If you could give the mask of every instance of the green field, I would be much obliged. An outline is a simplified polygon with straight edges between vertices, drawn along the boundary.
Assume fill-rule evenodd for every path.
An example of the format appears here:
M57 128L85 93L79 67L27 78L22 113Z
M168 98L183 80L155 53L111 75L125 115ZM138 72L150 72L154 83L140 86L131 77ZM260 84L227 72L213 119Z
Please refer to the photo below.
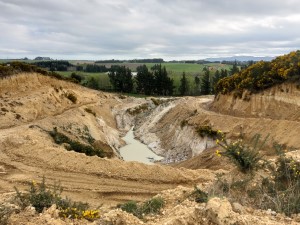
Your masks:
M108 75L105 73L96 73L80 72L76 71L75 73L78 75L82 76L85 79L80 83L84 83L87 81L92 78L98 83L99 89L106 90L111 90L112 88L109 79ZM60 74L65 77L70 77L71 75L74 71L56 71Z
M165 62L167 63L161 63L161 65L166 67L167 70L169 75L174 74L180 74L180 75L184 72L187 74L194 74L192 75L202 74L203 69L204 67L208 67L212 68L212 72L218 69L225 69L229 70L232 66L224 64L216 63L201 64L183 63L169 63ZM113 65L118 65L125 66L129 68L133 71L136 71L137 66L144 65L141 63L119 63L111 64L113 63L98 64L97 62L97 65L104 65L109 68ZM148 68L149 69L155 65L155 63L145 63L145 64Z
M214 71L218 69L227 69L227 70L232 66L221 64L216 63L202 64L198 64L178 63L162 63L162 66L165 66L167 70L169 75L173 74L182 75L183 72L187 73L185 74L197 75L201 75L204 67L208 67L212 68L212 71ZM153 63L146 63L147 67L150 68L156 64Z

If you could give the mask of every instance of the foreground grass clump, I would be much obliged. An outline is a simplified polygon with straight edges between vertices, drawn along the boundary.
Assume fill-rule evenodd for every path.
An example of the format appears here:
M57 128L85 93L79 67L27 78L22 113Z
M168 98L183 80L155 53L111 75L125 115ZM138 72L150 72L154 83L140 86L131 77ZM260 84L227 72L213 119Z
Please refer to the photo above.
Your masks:
M73 150L76 152L83 153L87 155L88 156L97 156L102 158L106 156L105 155L102 149L95 148L91 146L83 144L77 141L75 141L71 139L67 136L62 133L58 132L57 128L54 128L52 132L51 130L49 133L54 140L56 144L69 144L66 147L67 150Z
M118 206L122 209L122 210L132 214L137 217L139 218L143 218L144 215L153 214L158 214L163 206L164 206L164 202L163 198L159 197L155 197L143 203L139 204L138 203L134 201L130 201Z
M89 209L89 205L87 203L79 202L74 202L67 198L62 198L61 194L63 190L60 184L54 184L52 189L47 186L44 177L42 181L39 185L35 181L29 182L29 188L26 192L22 193L15 187L16 193L16 203L23 209L29 206L33 206L38 213L44 212L42 211L48 208L55 204L59 211L59 216L64 218L81 219L86 219L92 221L100 217L99 210L93 210Z

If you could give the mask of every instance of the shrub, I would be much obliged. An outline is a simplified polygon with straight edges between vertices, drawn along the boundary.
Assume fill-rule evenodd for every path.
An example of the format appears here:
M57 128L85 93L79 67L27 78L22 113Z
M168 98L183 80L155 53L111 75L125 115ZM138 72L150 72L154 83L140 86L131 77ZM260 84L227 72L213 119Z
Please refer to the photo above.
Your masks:
M88 108L83 109L88 113L89 113L95 116L96 118L96 114L92 109Z
M46 186L45 182L45 178L43 178L42 183L38 184L37 184L33 181L29 183L29 189L27 193L21 193L15 186L16 194L16 201L21 208L23 209L30 205L31 205L35 208L38 213L42 212L44 208L48 208L52 205L55 204L59 205L59 203L61 199L60 195L62 191L62 189L60 185L54 185L53 190L48 189Z
M83 153L87 155L88 156L97 156L103 158L105 155L102 149L91 147L93 146L83 144L77 141L75 141L71 139L67 136L62 133L58 132L56 127L52 130L54 131L50 131L49 133L54 140L56 144L61 144L66 143L70 146L65 149L69 150L73 150L76 152Z
M208 193L205 192L200 189L196 186L195 187L195 188L191 195L195 200L198 203L203 203L208 201Z
M284 188L285 185L283 185L277 181L267 178L262 181L260 188L259 186L259 191L257 191L258 195L256 197L259 203L259 207L263 209L271 209L277 212L284 213L288 216L299 213L300 211L300 186L299 182L293 183L287 188Z
M223 177L224 174L217 174L216 180L213 184L211 189L208 192L208 196L218 196L222 197L226 196L229 199L233 201L244 201L245 197L246 198L250 196L246 196L253 190L249 190L249 184L253 184L253 178L252 174L241 177L237 175L236 175L232 177Z
M77 97L72 93L66 93L65 96L67 98L73 103L75 104L77 101Z
M273 175L271 179L266 178L262 182L261 186L262 194L261 198L263 203L262 205L264 209L270 208L275 211L284 213L289 216L293 214L300 213L300 162L295 160L290 157L286 157L285 153L281 151L276 152L280 154L275 163L275 168L273 168ZM276 149L283 147L281 145L275 144Z
M165 101L155 98L151 98L151 100L155 106L157 106L163 103Z
M217 130L213 130L211 126L209 125L203 125L198 127L197 126L196 131L202 138L206 136L214 139L218 137L219 135Z
M127 202L119 206L122 210L132 214L137 217L140 217L141 215L139 205L138 207L137 202L133 201L128 201L130 202Z
M67 204L60 208L59 216L64 218L79 219L86 219L90 221L92 221L99 218L100 216L100 211L98 210L93 210L89 209L89 205L86 203L78 202L74 202L72 203L71 201L67 200Z
M262 166L263 165L259 162L262 160L262 156L259 153L259 149L261 149L265 143L268 137L268 135L262 143L259 143L260 135L255 135L252 139L250 145L245 144L241 139L237 141L230 143L229 143L224 139L224 135L222 134L221 133L222 137L221 142L218 138L216 142L219 145L225 150L221 152L218 149L216 152L217 155L220 156L222 155L229 158L232 162L236 164L243 173L250 172L252 172Z
M267 177L264 171L264 177L259 178L257 177L253 180L255 174L252 173L245 177L240 178L236 174L233 179L229 180L225 178L218 177L217 181L212 185L212 189L209 194L225 196L234 201L239 201L244 203L248 203L252 206L255 206L261 209L270 209L280 213L284 213L289 216L293 214L300 213L300 162L286 156L283 146L275 143L274 146L278 156L274 165L265 160L270 173ZM258 137L257 135L254 142L253 149L257 149L260 145L258 143ZM241 147L242 151L251 151L251 148L247 147ZM240 169L245 163L239 164L239 160L235 159ZM254 163L254 168L259 168L259 166ZM225 154L224 152L218 152L221 156ZM245 146L241 144L236 144L234 145ZM230 145L223 145L228 148ZM254 173L254 169L250 170ZM254 161L257 162L256 157ZM249 171L246 169L242 171ZM230 152L227 154L231 154L231 150Z
M146 103L141 105L140 105L134 108L127 109L127 112L132 115L136 115L146 110L148 110L148 104Z
M5 108L3 106L1 109L2 112L8 112L10 111Z
M300 162L296 161L292 158L290 157L282 156L278 158L278 159L276 162L276 170L275 177L276 181L286 185L288 186L293 183L300 181Z
M159 197L155 197L157 198L153 198L147 201L142 205L141 210L142 208L142 213L145 214L155 214L159 213L160 209L164 206L164 202L163 198Z
M187 124L188 126L188 121L185 119L181 121L180 126L182 128L186 126Z
M79 202L74 202L67 198L62 198L61 194L63 190L60 184L54 184L53 188L51 189L47 187L44 176L41 183L37 184L33 181L29 183L29 189L26 193L21 193L15 186L16 194L16 203L23 209L31 204L35 209L36 211L40 213L44 210L55 204L59 210L59 216L66 218L94 220L100 217L99 210L92 210L88 209L89 205L87 203Z
M19 120L23 117L19 114L15 114L15 118L18 120Z
M138 204L134 201L130 201L118 206L122 209L122 210L132 214L137 217L140 218L141 218L145 215L150 214L157 214L159 213L161 208L164 206L164 202L163 198L159 197L155 197L143 203L139 204Z
M70 78L74 79L74 82L79 83L83 80L83 77L73 72L70 77Z

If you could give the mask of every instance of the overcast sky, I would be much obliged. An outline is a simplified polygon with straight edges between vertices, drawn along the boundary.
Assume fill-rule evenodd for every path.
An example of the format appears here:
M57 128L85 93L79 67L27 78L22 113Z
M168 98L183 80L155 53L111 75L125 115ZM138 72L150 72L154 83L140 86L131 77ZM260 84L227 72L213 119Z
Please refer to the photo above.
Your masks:
M162 58L166 60L179 59L202 59L208 57L215 57L241 55L266 56L274 56L287 53L294 50L300 49L300 4L298 0L161 0L0 0L0 58L10 58L48 56L57 59L107 59Z

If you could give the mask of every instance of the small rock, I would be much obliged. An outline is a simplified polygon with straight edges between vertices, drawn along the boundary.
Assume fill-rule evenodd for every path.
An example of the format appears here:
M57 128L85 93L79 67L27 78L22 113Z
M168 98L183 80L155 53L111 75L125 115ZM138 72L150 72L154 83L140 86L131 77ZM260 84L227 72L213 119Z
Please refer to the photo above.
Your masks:
M27 207L23 210L29 215L34 216L36 213L36 211L34 207L30 206Z
M218 225L227 225L232 224L236 222L236 217L235 213L232 209L230 202L226 199L215 198L217 197L210 199L207 204L205 209L207 217L214 223Z
M265 212L269 215L276 216L277 213L276 212L271 210L272 209L269 209Z
M59 218L59 210L57 210L57 208L55 204L53 205L49 208L46 210L46 213L50 215L52 217L56 219Z
M244 210L244 207L239 203L236 202L232 203L232 208L234 212L241 214Z

